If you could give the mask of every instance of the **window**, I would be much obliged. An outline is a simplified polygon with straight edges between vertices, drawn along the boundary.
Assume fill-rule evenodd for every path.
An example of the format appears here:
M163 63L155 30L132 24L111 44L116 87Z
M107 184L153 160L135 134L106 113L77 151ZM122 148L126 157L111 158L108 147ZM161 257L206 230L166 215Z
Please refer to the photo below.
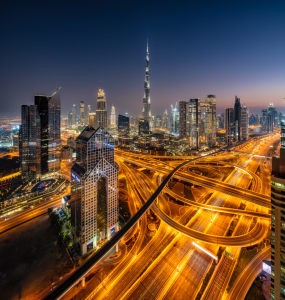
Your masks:
M275 233L271 233L271 236L275 238Z
M271 216L271 219L274 220L275 220L275 216Z

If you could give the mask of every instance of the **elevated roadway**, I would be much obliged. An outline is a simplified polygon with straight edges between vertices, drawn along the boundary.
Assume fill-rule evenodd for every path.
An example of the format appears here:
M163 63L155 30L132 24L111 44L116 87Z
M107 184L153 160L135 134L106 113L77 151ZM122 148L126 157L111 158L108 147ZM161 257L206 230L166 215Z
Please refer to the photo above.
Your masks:
M175 173L174 177L180 180L186 181L197 185L216 190L229 195L248 201L267 208L271 208L271 201L269 196L266 196L256 192L248 190L229 184L210 178L198 175L194 175L186 172L179 171ZM145 168L154 171L164 174L169 174L169 170L172 170L172 168L157 164L156 166L151 163L142 161L138 159L132 158L127 158L122 155L116 155L125 161ZM190 162L207 157L206 156L202 157L196 158L188 162Z

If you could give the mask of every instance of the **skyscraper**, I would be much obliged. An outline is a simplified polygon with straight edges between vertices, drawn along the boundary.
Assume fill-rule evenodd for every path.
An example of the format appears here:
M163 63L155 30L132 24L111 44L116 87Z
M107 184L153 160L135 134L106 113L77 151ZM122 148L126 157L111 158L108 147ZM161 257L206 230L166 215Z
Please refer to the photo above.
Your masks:
M119 114L118 119L118 134L119 136L128 135L129 133L130 124L129 123L129 117L125 116Z
M171 104L172 109L171 114L171 115L172 133L173 134L178 135L179 133L179 111L176 106L177 106L177 102L174 108Z
M96 119L97 123L97 127L99 127L107 129L107 109L106 105L105 94L103 89L99 89L97 100Z
M248 109L244 104L241 109L241 140L247 140L248 138L248 128L249 122L248 113Z
M195 148L197 151L200 146L200 142L201 118L201 114L200 99L198 98L196 99L190 99L189 104L189 144L191 148Z
M109 125L113 126L116 126L116 119L115 108L112 104L111 113L111 119L110 123L112 123Z
M91 112L91 105L88 105L88 117Z
M182 138L186 137L187 133L187 122L188 108L188 103L184 101L180 101L179 104L179 137Z
M95 126L97 126L96 117L96 113L89 113L88 121L88 125L93 127L94 129L98 127Z
M262 109L262 125L261 123L262 127L262 131L264 132L267 132L268 130L268 126L267 113L267 109Z
M71 110L68 114L68 120L67 127L70 128L72 127L72 122L73 124L72 119L73 116Z
M225 111L225 118L226 136L226 141L227 145L231 145L234 140L235 132L235 125L234 116L234 112L233 108L226 108Z
M81 125L85 125L85 121L84 106L84 101L81 101L80 104L80 123Z
M80 247L81 256L94 249L98 245L104 242L114 234L118 229L119 212L118 209L118 167L114 160L114 140L110 134L103 128L95 129L88 125L76 139L76 162L71 170L71 224L75 238Z
M139 135L142 134L149 134L149 125L148 121L141 118L139 121Z
M285 186L285 121L283 117L281 120L281 138L280 157L273 157L272 160L271 192L271 299L285 299L285 216L285 206L284 202Z
M144 86L144 90L143 107L142 118L148 121L148 122L151 128L151 111L150 92L150 88L149 75L150 77L149 68L149 55L148 48L148 44L147 42L147 46L146 65L146 70Z
M214 95L208 95L205 101L206 102L200 105L205 108L205 117L204 124L205 140L205 144L210 147L212 147L216 145L216 96Z
M77 114L76 113L76 106L77 105L73 104L72 115L72 125L76 125Z
M239 99L236 95L235 98L234 113L235 131L235 140L240 141L241 139L241 129L240 131L241 125L241 110L240 97Z
M22 176L28 179L36 178L40 178L46 174L50 174L59 171L60 167L61 157L60 121L60 114L61 108L59 90L58 88L52 96L35 95L35 105L22 105L22 124L20 130L19 147L21 162Z

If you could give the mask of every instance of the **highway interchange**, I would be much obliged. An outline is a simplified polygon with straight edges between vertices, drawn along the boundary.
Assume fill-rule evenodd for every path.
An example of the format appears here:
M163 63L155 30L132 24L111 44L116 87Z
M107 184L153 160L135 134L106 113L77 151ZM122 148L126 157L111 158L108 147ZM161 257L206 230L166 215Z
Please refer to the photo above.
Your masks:
M193 240L212 253L216 255L220 246L226 247L226 251L232 255L233 259L223 255L201 299L234 299L232 290L228 296L226 289L236 261L239 255L241 247L248 246L259 243L265 238L269 227L270 187L270 162L264 158L245 154L223 153L202 159L196 164L197 168L208 168L215 169L215 164L234 168L227 177L220 180L192 173L185 166L174 175L181 183L186 182L204 187L205 193L194 199L189 199L176 193L167 185L151 209L161 220L160 225L155 235L147 245L143 246L147 228L146 214L139 221L122 240L126 241L138 232L137 240L129 253L121 261L107 278L101 286L95 287L87 299L195 299L199 292L205 277L213 262L213 258L192 245ZM162 159L120 151L116 151L116 160L127 183L127 193L130 199L129 204L131 215L135 214L143 205L160 185L165 176L186 158L174 157L170 160ZM0 221L0 232L5 231L31 219L46 213L48 207L58 206L63 195L59 195L47 203L43 203L33 209L19 213L7 220ZM250 141L237 149L244 152L265 155L273 142L279 139L278 135L268 137ZM172 218L169 202L170 197L185 203L184 214ZM62 166L62 174L68 179L70 164L66 163ZM234 220L236 225L231 235L227 236L231 225ZM247 291L254 277L241 287ZM260 168L259 177L255 175Z

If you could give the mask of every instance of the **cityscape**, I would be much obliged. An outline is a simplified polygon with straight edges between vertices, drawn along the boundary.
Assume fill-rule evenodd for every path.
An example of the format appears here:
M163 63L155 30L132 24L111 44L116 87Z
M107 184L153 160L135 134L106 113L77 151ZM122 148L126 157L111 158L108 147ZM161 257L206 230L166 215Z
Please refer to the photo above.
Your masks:
M283 49L278 34L283 32L282 14L285 10L285 3L273 5L266 3L238 4L185 1L174 5L172 1L153 1L94 3L68 3L34 2L26 3L15 1L16 6L8 2L3 5L3 38L8 40L3 47L2 95L0 101L0 298L4 300L79 300L83 299L166 300L220 300L285 299L285 92L281 87ZM215 15L220 20L198 25L202 13L204 21ZM13 14L16 21L12 27L9 18ZM13 47L20 40L21 50ZM59 35L47 41L57 31ZM237 39L236 47L229 46ZM233 24L239 17L241 24ZM263 19L259 26L254 22Z

